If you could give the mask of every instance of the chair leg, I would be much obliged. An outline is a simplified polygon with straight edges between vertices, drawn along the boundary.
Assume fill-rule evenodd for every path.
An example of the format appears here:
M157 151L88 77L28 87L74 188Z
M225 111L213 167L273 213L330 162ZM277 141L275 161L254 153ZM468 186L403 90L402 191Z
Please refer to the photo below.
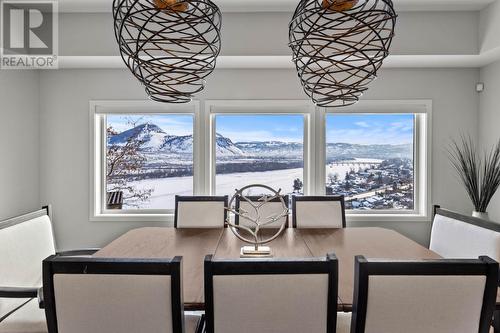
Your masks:
M496 310L494 313L493 321L492 325L494 329L494 333L500 333L500 310Z
M203 314L198 324L196 329L196 333L204 333L205 331L205 315Z

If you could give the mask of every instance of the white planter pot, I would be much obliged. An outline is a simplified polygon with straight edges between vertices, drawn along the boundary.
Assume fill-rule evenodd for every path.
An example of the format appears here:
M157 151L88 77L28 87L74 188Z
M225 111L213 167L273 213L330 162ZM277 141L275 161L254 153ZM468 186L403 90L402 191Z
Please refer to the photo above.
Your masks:
M481 212L473 211L472 216L478 218L486 220L489 220L489 214L486 212Z

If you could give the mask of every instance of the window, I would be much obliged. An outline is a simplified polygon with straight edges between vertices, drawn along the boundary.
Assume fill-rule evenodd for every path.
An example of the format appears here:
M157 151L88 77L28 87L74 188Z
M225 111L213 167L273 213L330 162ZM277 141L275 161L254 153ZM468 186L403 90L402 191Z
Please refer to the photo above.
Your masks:
M303 137L304 131L304 115L266 115L247 114L243 115L216 115L215 119L216 129L215 147L216 167L216 195L233 195L235 189L251 184L265 184L275 189L281 189L282 194L303 193L304 165ZM248 195L257 195L262 193L248 193Z
M115 114L105 115L106 127L106 144L105 187L107 197L115 193L120 193L121 199L119 203L112 203L108 201L106 209L139 210L147 210L151 209L164 210L174 209L175 195L193 195L193 116L189 115L169 114L135 114L131 115Z
M414 170L414 144L415 114L328 114L326 121L326 189L327 195L340 194L345 196L346 209L359 211L380 210L401 210L412 211L414 207L414 189L415 185Z
M170 104L147 101L92 101L90 105L92 147L91 152L90 219L97 221L149 221L173 222L175 195L233 195L235 189L252 184L266 184L287 194L300 195L345 195L348 221L427 221L430 214L430 148L429 150L431 101L361 101L356 105L344 108L316 108L308 101L248 100L215 101Z
M91 176L91 198L90 216L91 220L129 220L164 221L166 215L174 213L175 195L193 195L195 191L195 178L197 174L195 163L196 143L198 138L194 130L198 112L197 105L193 103L180 106L174 105L167 105L146 101L126 101L122 102L101 101L90 103L93 142Z

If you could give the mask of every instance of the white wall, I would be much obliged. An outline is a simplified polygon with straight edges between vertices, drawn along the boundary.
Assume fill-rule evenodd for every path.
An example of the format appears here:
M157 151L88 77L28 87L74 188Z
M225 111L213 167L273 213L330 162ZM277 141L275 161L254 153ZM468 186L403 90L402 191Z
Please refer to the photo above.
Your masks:
M38 113L39 91L38 86L39 72L33 71L11 70L13 71L2 70L0 74L0 99L1 103L0 114L0 220L9 217L34 210L39 209L39 119Z
M490 51L499 47L500 47L500 1L496 1L480 11L479 22L479 48L481 53Z
M485 90L480 94L479 109L479 139L481 150L490 149L497 143L500 138L500 61L480 69L480 80L485 83ZM491 219L500 222L500 190L493 199L488 209Z
M41 186L41 202L53 204L56 237L60 247L65 248L92 246L102 246L131 228L160 225L156 223L105 222L89 222L88 210L89 186L89 100L99 100L146 99L143 89L127 70L61 70L57 71L45 71L40 74ZM478 97L473 88L478 79L478 71L473 69L433 70L384 70L364 98L369 99L432 99L434 104L433 117L432 172L433 180L432 193L433 201L453 210L469 212L471 208L463 190L452 175L444 150L450 137L455 136L460 130L471 131L472 135L476 136ZM305 99L294 70L218 70L209 78L206 90L200 95L200 99ZM415 222L383 223L367 223L366 225L393 228L424 244L428 243L429 223Z

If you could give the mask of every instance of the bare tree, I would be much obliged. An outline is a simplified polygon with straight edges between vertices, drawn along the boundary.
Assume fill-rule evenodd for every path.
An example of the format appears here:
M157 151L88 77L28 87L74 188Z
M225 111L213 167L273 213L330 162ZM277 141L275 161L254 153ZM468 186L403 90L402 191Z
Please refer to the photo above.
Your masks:
M145 155L141 153L140 149L144 142L135 136L131 136L124 145L111 144L107 144L107 156L106 160L107 164L106 180L107 178L108 191L122 191L124 195L123 199L129 199L128 205L139 206L133 202L144 202L150 197L153 191L152 189L139 190L134 186L131 185L127 179L134 173L138 173L144 165L147 159ZM111 127L107 127L107 136L110 137L119 134Z

